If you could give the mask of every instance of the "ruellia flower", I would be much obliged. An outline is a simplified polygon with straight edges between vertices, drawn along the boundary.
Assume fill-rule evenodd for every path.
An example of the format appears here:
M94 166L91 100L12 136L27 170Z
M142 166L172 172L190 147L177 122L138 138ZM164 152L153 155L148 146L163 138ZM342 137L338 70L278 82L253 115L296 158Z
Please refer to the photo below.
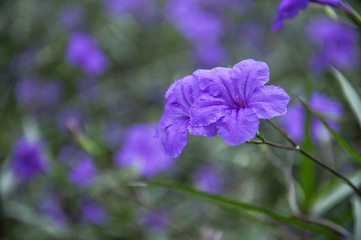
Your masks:
M97 168L95 164L93 159L88 155L84 153L79 153L78 156L78 160L69 173L69 179L72 183L81 188L84 188L90 186L94 181L96 177L97 173Z
M322 94L316 92L311 95L309 103L310 108L315 112L322 115L328 124L333 130L338 131L338 125L336 121L338 119L342 116L343 110L342 106L340 103L331 100L326 96ZM297 142L302 142L304 137L306 112L304 108L299 104L294 104L289 107L287 114L283 117L282 122L289 135ZM310 131L311 129L311 136L314 141L318 143L324 142L330 140L331 137L327 129L323 125L316 117L312 117Z
M347 7L347 6L343 4L342 0L282 0L278 6L277 13L272 28L273 31L281 30L284 27L283 22L285 19L289 19L295 17L301 10L305 10L310 2L318 3L319 4L328 5L334 7Z
M154 232L160 232L164 231L169 220L166 212L159 210L147 210L141 212L138 218L138 222L148 229Z
M85 198L87 199L82 199L80 202L80 207L84 217L87 221L93 224L99 225L103 225L106 223L107 219L107 214L105 211L98 203L91 199Z
M255 136L258 130L259 123L259 119L269 119L277 116L284 115L287 111L286 107L289 101L289 96L281 87L272 85L264 86L269 80L269 69L266 63L251 59L247 59L237 64L232 68L217 67L210 70L198 70L193 73L193 77L197 80L200 89L200 93L191 108L190 113L190 125L194 128L215 125L220 137L227 143L231 145L237 145L245 142Z
M358 51L357 47L358 41L358 35L356 31L350 27L330 19L324 18L313 19L307 27L307 34L310 40L318 45L318 50L315 52L310 61L310 67L315 74L319 73L331 65L340 69L348 69L356 66L359 61Z
M28 181L40 174L46 172L47 166L44 149L41 143L37 141L32 141L24 137L19 139L16 144L13 151L13 160L11 166L12 172L13 170L14 175L23 181Z
M65 56L67 62L75 67L79 68L87 74L90 75L99 75L103 73L106 69L109 63L108 59L101 49L99 48L95 39L91 36L87 34L81 32L77 32L72 34L69 38Z
M63 210L59 200L55 193L46 193L40 207L40 209L47 217L52 223L55 226L61 228L66 227L68 223L68 221L64 211Z
M140 176L148 178L152 177L158 174L162 171L169 169L173 166L174 161L166 154L162 145L160 139L154 138L154 133L155 125L151 124L133 124L126 132L124 138L124 143L122 147L115 153L114 159L117 165L121 167L131 167L135 169Z
M220 168L219 166L213 165L204 165L197 169L193 175L193 180L195 185L198 190L211 194L217 194L221 193L224 187L223 173Z
M190 126L190 111L193 104L199 95L200 92L197 81L193 76L189 75L174 82L167 91L165 95L167 102L165 106L163 114L156 128L156 137L160 137L166 153L175 158L180 155L187 142L187 137L188 129L190 134L200 136L212 137L218 134L214 124L211 123L206 125L196 127Z

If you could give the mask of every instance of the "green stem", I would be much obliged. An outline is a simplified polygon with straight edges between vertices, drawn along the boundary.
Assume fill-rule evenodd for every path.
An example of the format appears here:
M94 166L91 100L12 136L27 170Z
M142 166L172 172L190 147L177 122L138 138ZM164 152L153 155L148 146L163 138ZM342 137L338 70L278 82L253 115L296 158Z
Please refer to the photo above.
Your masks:
M347 178L315 157L303 150L299 145L291 146L284 145L268 141L264 139L260 140L262 141L249 141L246 143L260 144L264 144L283 149L297 151L311 160L317 164L330 172L337 177L341 179L354 190L354 191L361 199L361 190L356 186ZM281 128L273 122L272 123L271 125L275 127L278 131L280 131L283 136L289 141L295 143L293 139L287 134L284 134L287 132Z

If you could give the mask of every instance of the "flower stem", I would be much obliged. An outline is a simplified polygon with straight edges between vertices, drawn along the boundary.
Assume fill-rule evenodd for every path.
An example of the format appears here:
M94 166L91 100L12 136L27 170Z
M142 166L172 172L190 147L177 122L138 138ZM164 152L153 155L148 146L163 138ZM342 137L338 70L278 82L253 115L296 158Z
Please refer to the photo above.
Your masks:
M259 141L248 141L248 143L259 144L266 144L275 147L290 150L297 151L311 160L317 164L330 172L337 177L341 179L352 188L359 197L361 197L361 190L356 186L347 178L315 157L305 151L298 145L295 142L287 133L286 131L277 125L277 124L270 120L267 121L286 138L293 146L289 146L276 143L265 140L264 138Z
M359 27L361 28L361 17L359 13L351 7L351 5L346 2L341 2L341 6L340 7L345 14Z

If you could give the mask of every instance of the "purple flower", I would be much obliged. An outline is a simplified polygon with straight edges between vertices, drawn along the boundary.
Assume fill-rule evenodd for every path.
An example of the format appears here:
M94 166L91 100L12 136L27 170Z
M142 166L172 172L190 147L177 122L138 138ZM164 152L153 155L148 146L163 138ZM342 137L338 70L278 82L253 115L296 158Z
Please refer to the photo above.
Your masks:
M358 36L356 30L330 19L321 18L313 20L308 26L307 32L310 39L319 46L319 49L310 60L311 67L314 73L318 73L326 69L330 64L341 69L347 69L356 66L359 61L357 45L358 43Z
M86 219L90 222L97 225L103 225L106 223L107 219L107 215L103 208L94 201L90 199L85 199L80 202L81 209Z
M157 8L156 4L155 4L154 0L105 0L104 3L105 8L109 13L114 15L125 16L129 15L143 21L143 22L148 23L153 20L156 14Z
M219 18L215 15L211 13L203 11L196 2L187 0L173 0L168 3L167 8L167 12L169 12L169 20L174 23L183 37L193 44L197 45L201 45L205 44L209 45L218 43L223 34L223 29L222 24ZM198 24L193 24L196 22Z
M78 94L83 101L86 102L95 102L99 93L100 87L98 82L94 79L83 79L78 81L76 86Z
M243 143L252 138L256 135L259 124L259 119L268 119L285 114L287 110L286 107L289 101L289 97L285 91L280 87L274 86L263 86L269 79L269 69L266 63L249 59L240 62L232 68L225 68L219 67L209 70L198 70L192 74L197 79L201 93L190 109L190 125L194 127L202 127L214 124L221 138L227 143L231 145L236 145Z
M84 153L80 153L79 152L77 161L75 165L70 171L68 176L70 181L74 184L81 188L83 188L87 187L93 183L96 177L97 173L97 168L95 164L94 165L94 161L91 157Z
M118 150L114 157L116 164L122 167L131 167L135 168L140 175L144 177L153 177L161 171L171 168L174 162L170 157L165 154L163 147L159 139L154 138L154 131L155 127L151 124L135 124L129 128L126 132L124 139L124 144L122 148Z
M118 147L122 141L123 137L123 130L120 126L120 125L115 122L112 122L104 126L103 131L103 133L104 139L109 146L113 148Z
M46 160L42 144L36 141L31 141L25 138L20 138L17 142L14 148L13 153L11 168L15 176L19 178L24 181L28 181L40 174L46 172L47 168Z
M222 45L218 44L210 45L204 45L196 46L194 50L194 58L197 63L206 67L210 67L215 66L223 62L224 62L227 57L227 53L225 49Z
M71 164L71 163L76 156L77 152L78 152L78 148L74 145L65 145L60 148L57 158L59 162L67 164Z
M41 209L51 221L54 225L61 228L66 226L67 224L67 217L66 217L64 212L62 209L58 199L55 194L50 193L45 196L45 197L42 203L41 204Z
M345 7L341 0L282 0L278 6L277 13L272 28L273 31L281 30L284 27L283 22L285 19L289 19L295 17L302 10L306 9L308 5L309 2L312 2L320 4L327 5L335 7Z
M98 75L103 73L106 69L108 64L108 60L104 53L98 46L94 38L89 35L84 33L79 32L77 33L73 33L69 38L65 56L67 62L72 65L79 68L89 75Z
M215 136L217 133L216 125L211 123L207 125L196 127L190 126L190 112L191 108L198 96L200 91L196 79L192 76L187 76L175 81L169 88L164 97L168 100L164 108L163 114L156 128L156 137L160 137L166 153L170 156L175 158L180 155L187 142L187 134L188 130L193 135L211 137Z
M153 211L146 211L142 212L139 218L139 223L146 227L152 231L157 232L161 232L165 229L166 225L169 221L167 215L162 211L157 211L151 210Z
M317 113L321 114L333 130L338 131L338 126L335 120L342 116L343 110L342 105L337 102L329 100L325 95L316 92L311 95L309 103L310 108ZM299 104L293 104L289 109L287 113L283 118L282 122L285 128L289 134L296 142L300 142L303 140L304 132L304 125L306 114L305 109ZM315 142L321 142L326 141L330 139L330 135L327 130L323 125L316 117L311 117L311 129L312 137Z
M46 108L50 108L58 104L62 96L63 89L62 88L62 84L56 80L42 81L32 78L27 78L20 81L16 84L15 92L16 98L18 103L32 110L42 109Z
M83 24L84 20L84 10L82 6L74 2L70 2L72 3L69 3L64 6L63 7L59 13L59 19L63 26L69 29L74 29L79 27Z
M212 165L204 165L197 169L194 174L193 178L196 188L201 191L211 194L218 194L222 192L224 186L222 170L221 172L220 168Z
M240 38L242 45L245 45L250 48L254 51L255 48L258 49L262 48L264 46L265 38L265 31L264 27L260 24L255 22L246 22L241 25L240 30L241 33Z
M57 127L62 133L66 133L68 128L79 128L84 122L84 120L82 116L77 110L70 108L66 108L64 109L58 113L56 121Z

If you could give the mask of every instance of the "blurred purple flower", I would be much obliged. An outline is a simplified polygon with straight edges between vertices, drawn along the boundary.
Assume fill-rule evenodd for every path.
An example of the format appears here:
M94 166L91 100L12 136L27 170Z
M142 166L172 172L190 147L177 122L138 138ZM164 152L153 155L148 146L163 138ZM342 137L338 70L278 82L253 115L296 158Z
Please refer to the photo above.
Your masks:
M153 211L146 210L148 211L143 211L140 216L139 219L140 224L141 224L150 230L156 232L161 232L166 229L166 225L169 221L167 216L163 211L159 211L151 210Z
M100 87L99 83L94 79L82 79L77 82L77 90L78 94L83 101L86 102L92 102L96 101L98 93L99 93Z
M245 142L255 136L258 130L259 123L259 119L269 119L277 116L284 115L287 111L286 107L289 101L289 96L281 87L273 86L264 86L269 80L269 69L266 63L251 59L247 59L240 62L232 68L225 68L219 67L209 70L197 70L192 75L197 79L201 93L190 109L190 125L198 127L207 126L215 124L220 137L227 143L231 145L237 145Z
M272 29L274 31L280 30L284 27L283 22L285 19L289 19L295 17L302 10L306 9L309 3L310 2L337 7L345 7L345 6L341 0L282 0L278 6L277 13L277 14L274 21Z
M328 97L322 94L316 92L311 95L309 103L310 108L317 113L321 114L333 130L338 131L338 125L336 122L337 119L342 116L343 109L341 104L337 102L329 100ZM304 131L304 125L306 114L305 109L299 104L295 104L290 106L287 114L283 117L282 122L289 135L297 142L303 141ZM319 143L324 141L328 141L331 137L327 129L323 125L316 117L311 117L311 135L314 141Z
M171 168L174 162L173 160L165 154L164 149L159 139L154 138L154 133L155 127L151 124L135 124L127 130L124 139L124 144L122 148L117 151L114 157L116 164L122 167L131 167L135 168L140 175L144 177L152 177L156 175L161 171Z
M111 14L121 16L131 16L148 23L152 21L156 15L157 7L154 0L105 0L104 3L105 9Z
M107 219L107 214L101 206L94 201L90 199L83 199L80 203L81 209L86 219L90 222L97 225L103 225L106 223Z
M57 118L56 122L58 130L62 132L62 133L66 133L69 127L72 128L79 128L84 122L84 120L81 114L77 110L70 108L66 108L62 110L57 114Z
M120 125L114 122L112 122L104 126L103 131L103 135L106 142L110 147L114 148L119 146L123 139L123 130L120 126Z
M253 49L255 48L257 49L261 48L264 44L265 40L265 31L264 27L260 24L255 22L246 22L241 25L241 29L240 30L241 34L240 37L242 45L245 45Z
M16 84L15 91L16 98L18 103L32 110L34 110L53 107L59 103L61 99L63 90L61 83L55 80L41 81L37 79L33 78L27 78L20 81Z
M196 46L194 50L194 58L196 62L205 67L212 67L220 64L225 61L226 57L227 59L227 54L226 50L222 45L218 44L213 44L215 45L204 45Z
M70 181L77 186L81 188L83 188L87 187L93 183L96 177L97 173L97 168L94 162L93 158L84 153L79 153L77 158L77 162L76 163L70 171L68 176Z
M54 225L61 228L65 227L67 224L67 217L66 217L64 212L62 209L58 199L55 194L49 193L48 193L42 202L40 207L42 212L44 212Z
M358 51L357 47L358 41L358 35L356 31L349 27L330 19L322 18L318 19L315 19L308 25L307 32L310 39L319 46L319 49L310 60L311 67L314 73L318 73L326 69L330 64L337 68L344 69L348 69L357 65L359 61Z
M168 19L176 26L183 37L193 44L198 45L209 44L215 44L219 42L223 34L223 27L221 22L219 18L215 15L211 13L203 11L199 7L196 2L191 1L187 0L172 0L167 4Z
M67 164L71 164L74 159L75 158L78 151L78 148L74 145L72 145L68 144L70 145L65 145L60 148L57 158L59 162Z
M89 75L98 75L103 73L106 69L108 65L108 60L106 56L103 52L98 46L94 38L87 34L78 32L72 34L69 38L65 56L67 62L72 65L79 68Z
M193 175L193 180L195 185L198 190L211 194L219 194L223 191L224 185L223 174L220 168L215 166L216 165L204 165L197 169Z
M25 138L20 138L16 143L13 152L11 168L15 176L19 178L23 181L28 181L40 174L46 172L47 168L46 160L44 151L43 147L41 143L37 141L31 141Z
M167 102L164 108L163 114L156 128L156 137L160 137L166 153L170 156L175 158L180 155L187 142L187 137L188 129L190 134L200 136L213 137L218 133L214 123L197 127L192 127L190 124L190 111L193 104L199 94L199 88L197 82L193 76L186 76L174 82L169 88L165 95Z
M70 3L65 4L62 8L59 13L59 19L63 26L69 29L75 29L81 27L82 24L83 26L84 20L84 11L83 7L79 4L74 2L70 2Z

